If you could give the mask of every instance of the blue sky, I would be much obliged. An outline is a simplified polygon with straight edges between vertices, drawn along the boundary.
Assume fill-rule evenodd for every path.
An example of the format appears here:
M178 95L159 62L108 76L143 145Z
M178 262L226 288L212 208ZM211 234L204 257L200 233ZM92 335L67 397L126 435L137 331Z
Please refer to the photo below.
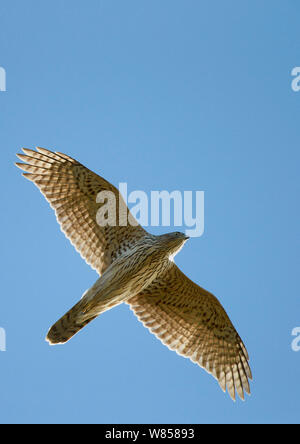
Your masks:
M0 64L7 73L7 92L0 92L1 206L1 288L0 327L5 328L7 336L7 352L0 352L0 423L254 423L299 422L299 387L300 353L291 351L292 329L300 325L299 282L299 130L300 94L291 89L291 69L300 65L299 2L289 1L176 1L58 1L50 2L12 0L0 2ZM205 234L189 241L175 261L189 277L212 292L220 299L249 350L254 378L251 398L235 404L220 390L216 381L203 370L165 347L143 327L125 305L105 313L64 347L51 348L43 341L48 328L81 297L82 293L97 279L97 274L86 265L60 231L52 211L38 190L23 178L13 164L22 146L42 146L68 153L115 184L127 181L129 190L205 190Z

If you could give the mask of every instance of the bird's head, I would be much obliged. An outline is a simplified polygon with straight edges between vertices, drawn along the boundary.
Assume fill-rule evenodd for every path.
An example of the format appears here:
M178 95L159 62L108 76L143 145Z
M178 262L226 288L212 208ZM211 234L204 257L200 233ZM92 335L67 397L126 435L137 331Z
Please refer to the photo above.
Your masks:
M170 260L173 260L174 256L182 249L185 243L185 242L190 238L183 233L179 232L171 232L173 233L169 233L159 236L158 237L161 244L167 253L168 253Z

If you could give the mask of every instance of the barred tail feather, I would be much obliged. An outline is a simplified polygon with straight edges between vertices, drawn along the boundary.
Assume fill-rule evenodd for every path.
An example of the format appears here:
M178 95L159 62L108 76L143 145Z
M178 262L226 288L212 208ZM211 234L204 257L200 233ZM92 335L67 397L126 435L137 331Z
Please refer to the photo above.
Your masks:
M51 345L59 344L63 344L67 342L77 333L89 323L98 316L93 312L90 318L85 315L84 318L82 310L84 304L80 301L71 309L60 319L51 327L47 335L46 340Z

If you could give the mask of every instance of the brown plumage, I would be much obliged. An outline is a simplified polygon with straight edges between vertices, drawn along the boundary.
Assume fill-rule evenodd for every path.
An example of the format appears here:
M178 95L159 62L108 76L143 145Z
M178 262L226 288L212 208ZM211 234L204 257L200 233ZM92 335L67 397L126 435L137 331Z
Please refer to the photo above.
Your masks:
M235 400L235 390L243 400L245 391L250 395L250 389L248 379L252 378L248 362L249 358L246 348L219 301L211 294L188 279L170 259L182 248L187 239L183 233L171 233L160 236L155 236L148 233L134 221L117 189L108 182L65 154L52 152L43 148L37 148L37 151L23 149L25 154L18 154L19 158L26 163L15 164L26 172L24 176L34 182L54 209L62 230L81 255L101 276L76 305L51 327L46 338L50 344L64 343L101 313L123 302L129 304L139 320L169 348L199 364L215 377L224 391L228 389L230 396ZM117 217L115 226L101 226L97 223L96 214L103 203L97 203L97 196L100 191L110 191L115 195ZM130 220L131 224L124 225L124 220L119 217L119 208L125 209L125 214Z

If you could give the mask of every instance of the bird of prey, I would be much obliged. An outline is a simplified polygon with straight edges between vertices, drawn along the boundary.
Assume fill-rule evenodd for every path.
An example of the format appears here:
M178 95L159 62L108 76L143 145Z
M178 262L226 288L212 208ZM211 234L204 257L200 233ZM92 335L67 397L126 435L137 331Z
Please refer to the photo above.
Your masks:
M224 392L227 390L234 401L237 392L240 398L244 400L244 391L250 395L249 379L252 379L247 350L225 311L216 297L193 282L174 264L173 257L183 246L187 239L186 235L178 232L156 236L147 232L138 224L121 224L118 216L120 207L125 205L127 217L132 216L117 188L69 156L39 147L35 150L23 149L24 154L17 155L24 162L15 164L26 172L22 174L37 186L55 211L57 219L63 232L86 261L100 276L94 285L82 296L81 300L50 328L46 339L51 344L65 343L91 321L105 311L121 303L128 304L140 321L168 347L199 365L216 378ZM103 191L111 192L115 196L117 220L115 225L102 225L97 222L97 212L103 203L97 201L97 194Z

